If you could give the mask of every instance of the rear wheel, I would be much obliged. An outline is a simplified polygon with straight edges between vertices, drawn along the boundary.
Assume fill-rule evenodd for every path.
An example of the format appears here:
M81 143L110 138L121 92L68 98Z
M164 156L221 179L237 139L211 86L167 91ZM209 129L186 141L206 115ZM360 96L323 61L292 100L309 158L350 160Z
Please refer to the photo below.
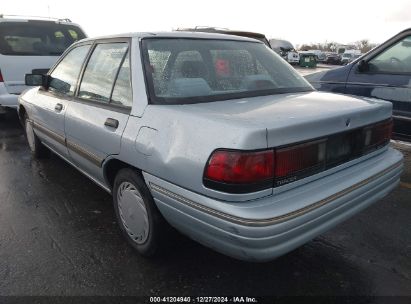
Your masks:
M119 170L114 182L113 193L113 198L116 215L121 230L128 243L143 256L152 256L158 253L159 249L163 244L169 232L169 227L157 208L149 190L139 172L130 168Z
M24 122L25 129L25 133L29 146L32 155L36 158L41 158L45 157L49 155L49 150L42 144L37 136L34 131L32 122L30 120L26 114Z

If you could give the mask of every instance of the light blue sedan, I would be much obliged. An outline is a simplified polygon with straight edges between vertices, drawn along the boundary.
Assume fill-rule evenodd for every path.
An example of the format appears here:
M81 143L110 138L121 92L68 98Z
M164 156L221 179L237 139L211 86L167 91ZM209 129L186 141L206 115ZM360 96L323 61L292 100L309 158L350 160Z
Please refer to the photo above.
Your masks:
M51 150L113 195L114 206L120 228L128 242L142 255L151 256L161 249L170 232L170 225L196 241L232 257L252 261L267 261L289 252L376 202L398 185L403 166L403 156L389 146L392 124L391 103L368 98L356 98L316 91L280 57L258 40L227 35L177 32L172 33L141 33L82 40L69 48L47 75L26 75L26 84L36 86L20 95L18 113L25 128L30 149L34 157L42 157Z

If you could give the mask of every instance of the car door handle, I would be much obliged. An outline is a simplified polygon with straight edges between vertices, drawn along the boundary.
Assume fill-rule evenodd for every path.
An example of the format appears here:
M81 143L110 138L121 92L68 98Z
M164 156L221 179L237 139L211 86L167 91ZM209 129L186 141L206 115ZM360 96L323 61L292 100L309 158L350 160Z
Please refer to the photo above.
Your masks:
M111 127L117 129L119 125L119 121L115 119L111 118L107 118L104 124L106 126Z
M61 112L63 108L63 105L61 103L57 103L55 106L55 108L54 108L56 112Z

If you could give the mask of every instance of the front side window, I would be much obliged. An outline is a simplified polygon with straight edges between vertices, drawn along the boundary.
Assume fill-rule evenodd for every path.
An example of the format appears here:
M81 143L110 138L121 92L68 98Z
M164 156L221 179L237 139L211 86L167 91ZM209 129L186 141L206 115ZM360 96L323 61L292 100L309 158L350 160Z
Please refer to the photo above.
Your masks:
M27 22L0 22L0 54L4 55L23 56L59 56L73 43L86 37L79 27L73 25L42 21L29 21Z
M178 104L202 102L294 92L313 91L312 87L291 67L270 49L261 43L230 40L197 39L181 38L145 38L143 42L143 53L145 64L145 71L150 93L150 100L155 103L166 104Z
M128 43L105 43L103 44L98 44L95 48L86 67L80 86L78 97L105 103L109 103L115 79L128 49Z
M408 36L381 53L371 60L369 62L369 70L372 72L400 73L411 73L411 36Z
M73 49L63 58L50 75L51 77L49 88L50 91L62 94L69 96L73 96L75 91L76 87L77 80L80 73L81 68L84 61L90 48L90 45L83 45Z

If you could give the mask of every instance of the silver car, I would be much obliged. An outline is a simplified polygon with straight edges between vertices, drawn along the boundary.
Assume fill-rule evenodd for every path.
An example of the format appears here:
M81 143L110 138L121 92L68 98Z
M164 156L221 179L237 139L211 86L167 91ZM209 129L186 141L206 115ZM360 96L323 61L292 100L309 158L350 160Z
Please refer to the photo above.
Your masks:
M80 41L69 48L47 75L26 75L26 84L36 86L20 96L18 112L26 131L29 146L34 157L43 157L50 149L113 195L114 206L120 228L128 242L142 255L150 256L158 252L167 239L170 225L191 238L226 255L249 261L267 261L289 252L376 202L398 185L403 166L402 154L389 147L392 108L390 102L318 92L273 51L257 40L220 34L174 32L170 33L140 33Z

